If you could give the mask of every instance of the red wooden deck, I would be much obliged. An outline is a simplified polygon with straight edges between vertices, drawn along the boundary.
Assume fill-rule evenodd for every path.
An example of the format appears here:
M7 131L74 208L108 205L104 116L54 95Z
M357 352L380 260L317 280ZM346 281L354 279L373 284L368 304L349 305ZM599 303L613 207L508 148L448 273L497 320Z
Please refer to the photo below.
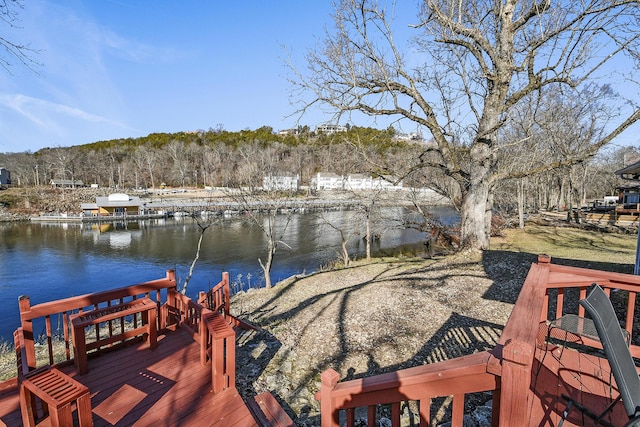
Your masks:
M569 347L574 340L580 342L578 337L569 335L569 341L566 346L562 339L546 345L547 326L541 323L536 344L536 352L531 374L531 388L535 394L531 404L531 420L537 420L535 425L546 426L558 426L567 403L561 398L562 394L570 396L587 407L595 413L601 413L618 395L607 359L595 349L587 346ZM584 417L577 409L571 409L564 425L587 426L595 425L588 417ZM605 419L614 425L623 425L629 420L620 402Z
M157 349L152 351L144 344L136 345L89 359L89 373L80 376L73 365L61 369L68 375L90 388L94 426L176 426L180 425L199 426L222 425L226 427L237 426L253 426L257 425L245 403L235 389L229 389L215 395L211 391L211 365L203 366L200 362L200 346L187 331L179 327L176 331L160 336ZM17 390L15 386L0 392L0 425L13 427L22 425Z
M374 426L378 405L391 405L391 425L400 427L403 402L417 402L420 427L431 425L432 418L430 410L435 398L451 396L451 418L453 426L462 426L466 397L478 392L493 392L492 425L504 427L519 426L558 426L566 405L562 394L567 395L595 413L601 413L619 394L600 343L586 336L567 335L548 338L548 324L566 314L584 318L584 310L577 301L586 297L588 288L596 282L612 295L618 318L631 339L630 352L636 359L640 359L640 346L634 334L640 314L636 302L640 293L640 276L550 264L550 256L540 255L538 264L532 265L510 317L496 346L489 351L360 379L339 381L339 374L330 368L321 375L322 385L315 398L320 400L323 427L339 427L341 417L348 427L356 426L355 410L367 410L369 426ZM575 409L571 409L564 426L590 426L594 423ZM607 419L613 425L625 425L628 419L622 404L618 403Z

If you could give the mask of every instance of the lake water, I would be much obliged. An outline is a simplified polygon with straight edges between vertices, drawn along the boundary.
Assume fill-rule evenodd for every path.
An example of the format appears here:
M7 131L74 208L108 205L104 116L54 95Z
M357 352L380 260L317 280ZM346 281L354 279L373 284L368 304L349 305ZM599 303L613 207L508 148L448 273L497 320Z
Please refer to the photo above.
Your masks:
M193 219L170 219L103 224L77 223L0 223L0 290L5 302L0 313L0 339L12 341L12 333L19 325L18 296L29 295L32 304L123 286L164 277L167 269L175 269L179 287L183 282L195 254L200 233L199 228ZM265 258L267 243L265 235L256 225L236 217L215 222L205 233L200 256L189 284L188 295L192 297L218 283L223 271L228 271L236 287L259 287L264 285L258 258ZM339 233L327 226L327 222L343 226L353 219L354 211L331 211L293 214L282 240L287 245L281 245L276 254L272 272L273 283L296 274L312 272L338 258L340 243ZM388 251L401 245L419 244L425 240L424 234L411 229L398 229L388 220L380 220L376 229L380 237L373 248L377 250ZM433 213L447 224L457 221L457 216L449 208L436 208ZM354 236L350 241L350 253L354 256L363 256L365 249L363 239ZM388 217L400 218L405 212L400 209L386 211ZM286 217L282 216L277 219L281 227Z

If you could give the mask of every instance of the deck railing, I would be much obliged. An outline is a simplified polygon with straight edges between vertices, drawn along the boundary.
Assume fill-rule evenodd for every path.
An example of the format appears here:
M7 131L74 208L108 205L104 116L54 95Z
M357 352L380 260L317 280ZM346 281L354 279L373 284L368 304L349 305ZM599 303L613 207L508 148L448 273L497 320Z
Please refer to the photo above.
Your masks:
M200 325L203 306L195 302L190 298L178 292L170 292L167 296L167 302L162 308L163 315L167 326L178 325L185 327L195 336L200 334Z
M321 374L321 389L315 396L321 403L322 427L336 427L340 422L348 427L354 427L356 408L367 414L368 426L374 426L377 405L391 404L391 425L399 427L401 403L409 401L418 401L420 426L430 426L429 401L438 396L450 396L452 400L452 426L462 426L464 398L468 393L492 390L494 395L492 425L497 426L523 425L523 420L529 420L530 403L535 397L531 386L532 368L541 321L547 323L567 313L585 315L577 301L585 297L588 289L595 281L610 293L624 327L631 335L631 350L634 357L640 357L640 348L633 341L633 329L636 297L640 289L640 277L623 274L554 265L548 256L542 254L531 268L507 323L496 346L490 351L422 366L356 380L338 382L339 374L330 369Z
M70 362L73 356L69 316L75 313L107 307L145 297L151 298L158 305L158 329L174 328L178 326L189 332L200 345L200 359L202 364L212 364L212 386L215 393L235 386L235 333L232 326L223 315L229 308L229 292L228 273L223 273L223 279L206 297L204 303L209 298L218 310L210 310L177 291L174 271L168 269L166 278L107 291L63 299L31 306L28 296L19 298L20 313L22 325L20 329L24 338L23 352L24 356L22 362L30 369L47 364L51 365ZM36 362L34 327L34 323L44 323L47 356ZM96 325L94 334L106 334L110 337L122 332L126 326L124 320L106 322L107 328ZM55 342L61 338L64 345L63 355L55 351ZM60 324L55 330L52 324L55 318L62 319ZM134 317L130 326L135 328L140 320Z
M229 315L230 305L230 296L229 275L227 271L222 274L222 280L208 292L200 292L198 300L198 304L202 305L212 311L219 312L226 317Z
M120 288L73 297L32 305L28 296L20 296L19 305L21 324L23 330L28 364L30 368L34 368L38 365L59 363L71 360L73 355L71 339L71 333L69 317L75 313L107 307L145 297L149 298L156 302L159 309L162 305L163 293L168 294L175 290L176 284L174 270L168 270L165 278ZM116 321L109 321L105 330L96 325L93 333L97 336L106 333L108 337L116 335L115 330L122 331L128 327L123 319ZM36 362L35 351L35 340L42 341L46 344L46 354L41 362ZM60 340L64 343L64 347L61 351L53 347L54 343ZM134 328L141 320L135 315L131 320ZM160 329L165 326L159 315L158 320ZM42 330L42 333L35 334L36 330Z
M482 352L433 364L426 365L361 379L347 381L338 383L339 375L336 371L329 369L321 375L321 389L315 397L321 401L322 426L338 426L340 421L340 412L344 411L346 426L353 427L356 422L356 410L362 407L362 413L366 410L368 426L377 426L376 415L379 405L390 405L392 426L400 426L401 405L406 403L416 405L421 426L427 426L426 421L431 419L430 409L432 399L445 396L453 396L452 425L463 425L465 394L495 390L497 386L495 376L487 373L486 365L490 356L488 352Z
M640 288L640 276L634 276L626 274L579 268L552 264L548 264L549 271L562 278L562 282L548 281L542 309L540 321L551 321L568 314L576 314L583 318L585 313L584 308L578 304L579 300L585 298L589 289L594 283L598 283L604 290L611 300L622 328L628 332L630 339L630 350L633 357L640 358L640 346L634 336L634 319L636 311L636 301ZM600 342L582 338L590 346L602 348ZM588 276L591 280L582 280L579 272L584 272L584 276ZM575 281L571 277L576 277Z

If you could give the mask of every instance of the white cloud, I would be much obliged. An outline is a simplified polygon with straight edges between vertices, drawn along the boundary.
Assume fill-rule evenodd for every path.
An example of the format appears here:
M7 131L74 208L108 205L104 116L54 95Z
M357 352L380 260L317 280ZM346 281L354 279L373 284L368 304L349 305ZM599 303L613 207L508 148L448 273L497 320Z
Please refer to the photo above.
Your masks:
M123 129L128 129L126 125L113 120L72 107L45 100L19 94L0 94L0 105L19 114L43 130L52 132L58 134L62 134L60 123L68 123L70 119L83 122L108 124Z

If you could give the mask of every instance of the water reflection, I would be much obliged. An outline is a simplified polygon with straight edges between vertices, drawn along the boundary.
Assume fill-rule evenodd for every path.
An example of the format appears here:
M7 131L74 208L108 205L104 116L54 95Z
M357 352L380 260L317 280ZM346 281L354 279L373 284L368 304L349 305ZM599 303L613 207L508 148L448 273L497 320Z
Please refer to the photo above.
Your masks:
M7 340L19 323L17 299L22 294L29 295L33 304L122 286L163 277L167 269L175 269L179 284L183 282L194 256L200 234L198 225L190 218L175 220L170 218L117 223L20 223L0 224L0 288L8 307L0 312L0 336ZM250 286L262 286L262 276L257 259L266 255L267 239L260 228L236 215L229 218L221 216L205 233L200 256L189 285L188 294L193 297L201 290L208 290L218 282L223 271L228 271L237 288ZM272 274L273 283L295 274L313 271L337 258L340 247L340 233L327 223L347 229L355 224L354 213L349 210L318 213L294 214L281 240L287 245L281 245L276 254ZM377 250L385 250L404 244L420 244L426 236L416 231L395 228L392 223L379 221L375 229L381 238L375 242ZM349 239L349 250L353 257L364 254L363 230L357 230ZM438 211L445 221L457 221L449 209ZM403 211L394 211L388 216L398 218L404 215ZM275 227L283 227L282 217Z

